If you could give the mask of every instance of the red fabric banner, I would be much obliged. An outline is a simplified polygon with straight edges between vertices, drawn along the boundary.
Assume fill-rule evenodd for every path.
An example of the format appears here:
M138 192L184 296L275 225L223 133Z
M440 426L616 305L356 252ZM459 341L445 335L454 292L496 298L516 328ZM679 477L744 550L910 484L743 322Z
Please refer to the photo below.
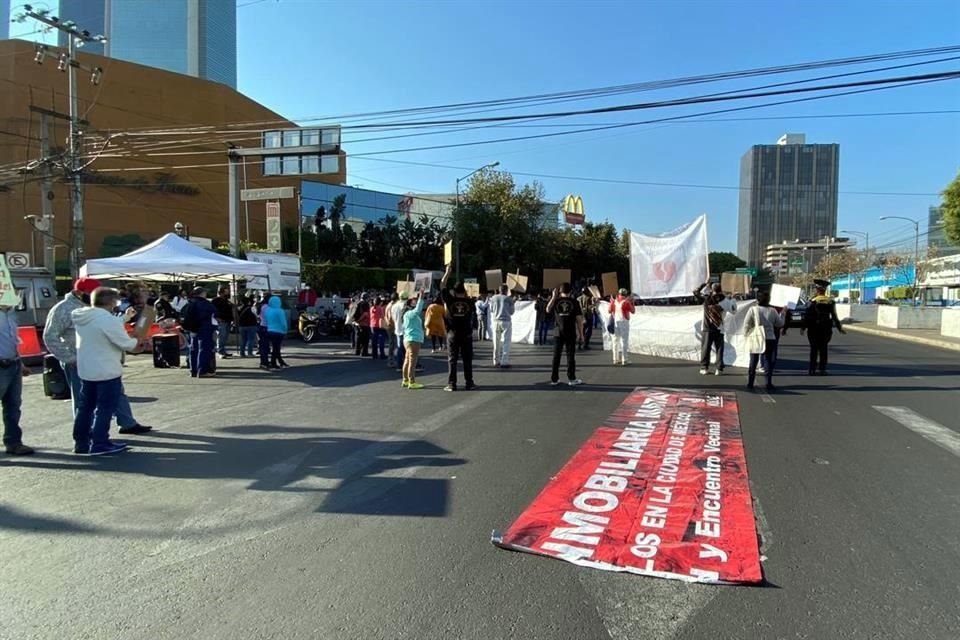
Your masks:
M644 387L636 389L588 440L503 535L494 532L493 543L503 548L553 557L588 567L697 582L758 584L763 578L735 393Z

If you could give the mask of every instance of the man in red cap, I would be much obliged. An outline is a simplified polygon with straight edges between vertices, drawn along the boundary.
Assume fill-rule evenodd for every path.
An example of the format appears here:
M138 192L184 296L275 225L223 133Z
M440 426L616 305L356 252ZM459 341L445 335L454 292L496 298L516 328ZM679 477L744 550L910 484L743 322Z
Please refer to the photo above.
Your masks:
M60 363L71 390L71 396L74 416L76 415L77 403L80 396L81 382L77 369L77 350L75 328L71 313L75 310L89 306L91 293L102 285L98 280L88 277L80 277L74 283L73 290L64 296L63 300L55 305L48 315L43 333L43 339L47 349ZM117 421L120 433L127 435L146 433L153 428L141 424L133 417L130 402L122 389L116 412Z

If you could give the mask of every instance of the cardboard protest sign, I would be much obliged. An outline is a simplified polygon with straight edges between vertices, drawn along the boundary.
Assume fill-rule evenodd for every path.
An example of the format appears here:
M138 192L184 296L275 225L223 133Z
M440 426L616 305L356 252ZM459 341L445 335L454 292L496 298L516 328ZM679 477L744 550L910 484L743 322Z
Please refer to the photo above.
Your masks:
M10 272L7 266L5 255L0 254L0 306L4 306L15 307L19 305L20 301L19 297L15 290Z
M472 283L465 283L466 292L468 297L473 298L478 298L480 295L480 288L479 283L474 282Z
M564 283L569 283L571 280L571 269L544 269L543 276L543 288L551 290L558 287Z
M143 340L148 336L149 332L156 319L156 311L153 306L145 305L141 312L140 316L137 320L133 331L138 340Z
M431 290L433 278L432 272L427 271L423 272L414 272L414 286L413 291L414 293L422 291L428 292Z
M791 309L795 308L801 294L801 289L798 287L792 287L779 284L773 284L771 288L771 299L770 304L775 307L781 308L785 307Z
M742 274L728 272L721 274L721 285L722 289L725 293L736 294L745 294L750 292L752 280L751 274Z
M496 291L503 282L502 277L502 271L499 269L491 269L485 271L485 277L486 287L488 291Z
M396 291L399 295L405 292L411 297L414 293L414 281L396 281Z
M588 288L594 298L597 299L603 298L602 297L600 290L596 285L590 285Z
M619 290L618 276L616 272L608 272L601 275L602 281L603 294L609 296L616 296Z
M444 266L449 265L453 263L453 239L444 244Z
M507 273L507 284L510 291L514 291L524 293L527 291L528 277L517 274Z

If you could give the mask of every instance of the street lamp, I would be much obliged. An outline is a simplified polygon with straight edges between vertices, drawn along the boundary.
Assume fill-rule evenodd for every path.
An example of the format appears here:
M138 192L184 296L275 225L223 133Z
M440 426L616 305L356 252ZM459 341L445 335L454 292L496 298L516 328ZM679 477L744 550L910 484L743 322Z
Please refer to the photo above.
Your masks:
M841 233L859 236L865 238L864 261L864 268L860 270L859 295L859 303L864 303L863 284L865 277L866 268L869 263L869 234L870 233L850 230L841 230Z
M472 171L466 175L456 179L456 205L459 209L460 201L460 183L469 178L475 174L488 169L493 169L499 166L501 162L497 161L496 162L490 163ZM456 264L455 268L456 272L456 280L460 281L460 244L459 239L457 239L456 246Z
M908 221L914 225L915 229L914 282L913 293L914 301L915 305L918 299L919 277L919 221L912 218L901 216L882 216L879 220L885 220L896 219Z

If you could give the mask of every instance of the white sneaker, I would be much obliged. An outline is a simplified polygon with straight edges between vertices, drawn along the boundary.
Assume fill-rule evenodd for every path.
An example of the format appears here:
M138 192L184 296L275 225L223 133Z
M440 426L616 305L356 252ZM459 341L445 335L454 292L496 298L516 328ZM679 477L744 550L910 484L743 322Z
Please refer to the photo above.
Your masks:
M765 374L767 372L766 371L765 367L761 366L758 366L757 369L757 373L761 374Z
M706 368L701 368L699 371L700 375L707 375L709 374L709 370Z
M584 384L582 380L580 379L576 379L568 381L568 385L572 387L577 386Z
M558 381L551 381L550 384L552 386L557 386L561 383Z
M722 370L718 369L716 369L714 373L715 376L721 376L722 374Z

